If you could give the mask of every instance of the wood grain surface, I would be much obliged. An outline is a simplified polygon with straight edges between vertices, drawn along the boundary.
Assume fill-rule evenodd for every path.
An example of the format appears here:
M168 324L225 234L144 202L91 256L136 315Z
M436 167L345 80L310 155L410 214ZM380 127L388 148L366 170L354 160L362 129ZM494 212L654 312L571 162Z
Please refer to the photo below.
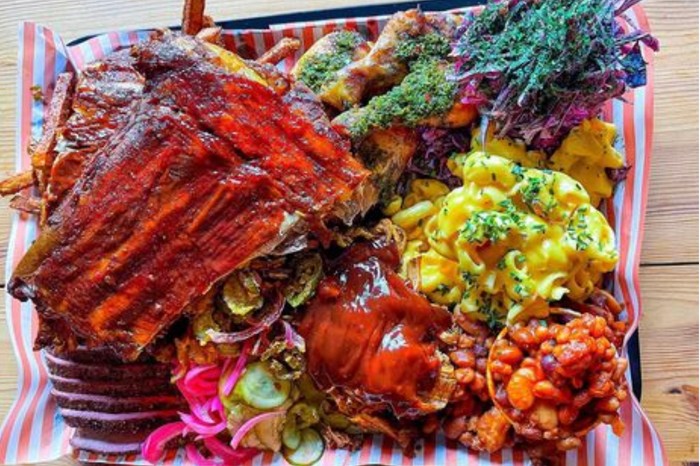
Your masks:
M656 57L655 90L655 126L651 181L640 272L644 313L640 330L643 383L642 405L660 433L672 464L696 463L698 459L698 84L698 2L694 0L646 0L645 4L654 33L661 40L662 50ZM15 147L15 89L18 21L28 19L52 27L68 40L89 33L116 29L173 25L179 22L182 3L178 0L7 0L0 4L0 175L12 173ZM308 0L302 3L279 0L238 1L210 0L206 12L218 19L239 18L269 14L372 3L366 0ZM16 390L16 366L5 324L4 309L0 309L0 419L7 412ZM4 263L5 249L11 218L6 200L0 200L0 262ZM50 464L59 465L75 464L71 458L64 458ZM4 287L4 267L0 267L0 286Z

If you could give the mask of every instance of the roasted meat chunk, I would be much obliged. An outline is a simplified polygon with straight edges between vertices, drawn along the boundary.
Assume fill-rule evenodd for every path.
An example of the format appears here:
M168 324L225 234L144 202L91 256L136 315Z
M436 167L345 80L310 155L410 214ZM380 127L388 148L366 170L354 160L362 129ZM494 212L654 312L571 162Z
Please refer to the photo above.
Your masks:
M432 13L426 14L416 8L394 14L389 20L369 52L359 54L358 58L339 70L320 91L320 97L325 103L342 111L361 104L369 96L380 94L401 82L409 71L409 53L405 49L407 44L414 45L418 54L429 53L426 47L420 43L420 38L439 35L448 39L454 37L462 17L452 14Z
M292 233L326 235L325 223L341 203L348 202L362 189L369 174L329 127L322 128L268 86L215 65L186 50L173 34L155 39L157 47L142 46L131 53L139 72L147 78L143 98L132 104L128 123L110 137L108 142L87 160L79 178L49 217L45 229L15 271L8 288L19 299L33 299L39 311L47 317L64 319L75 333L87 342L108 344L126 359L134 357L174 322L192 300L204 294L218 280L255 257L270 253ZM161 57L170 57L167 68L159 66Z
M347 412L354 403L363 412L391 411L399 417L413 417L440 409L445 403L432 403L434 396L446 401L449 396L442 393L441 369L443 362L438 348L436 335L451 326L451 316L446 310L432 305L423 297L411 289L394 271L398 266L400 258L396 246L381 240L355 244L344 252L332 267L328 276L319 284L317 295L307 309L299 330L306 340L309 372L319 386L347 400L339 403L346 406Z
M58 204L73 186L82 173L83 168L91 159L131 118L134 106L142 95L145 82L144 78L136 69L127 49L116 53L101 61L92 64L82 71L75 85L75 92L70 107L69 116L63 125L59 125L54 146L49 145L45 150L35 154L33 158L35 167L38 162L47 179L45 198L47 213ZM57 84L57 90L61 90L64 83L61 79ZM64 109L59 115L66 114Z

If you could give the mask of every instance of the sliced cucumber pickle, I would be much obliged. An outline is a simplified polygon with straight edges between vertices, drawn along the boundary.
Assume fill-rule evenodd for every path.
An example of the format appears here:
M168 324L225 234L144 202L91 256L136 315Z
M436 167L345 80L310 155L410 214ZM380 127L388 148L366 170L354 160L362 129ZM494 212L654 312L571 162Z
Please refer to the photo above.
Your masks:
M299 430L300 429L305 429L319 422L320 418L318 409L304 402L298 402L288 411L288 418L293 419Z
M303 373L298 382L299 390L303 398L308 402L314 404L320 404L326 399L326 395L321 391L317 389L312 379L307 373Z
M237 316L244 316L262 307L264 302L258 282L254 273L246 270L241 270L232 273L225 283L222 292L223 299L231 313Z
M317 408L303 402L299 402L292 406L289 410L285 421L285 425L282 434L282 440L285 445L292 450L297 449L301 442L301 437L300 432L319 422L320 418Z
M282 434L282 441L285 447L291 450L296 450L300 446L301 442L301 435L299 430L295 423L287 420L284 427Z
M314 296L318 284L323 274L323 262L319 254L312 254L303 257L297 260L295 266L295 271L293 279L287 287L285 291L286 300L292 307L296 308L307 302Z
M250 406L262 410L267 410L281 406L289 397L291 389L291 383L286 380L281 380L275 377L266 363L262 362L256 362L248 366L243 374L236 384L234 394Z
M283 449L283 455L288 462L296 466L307 466L315 463L322 457L324 450L324 443L322 438L316 430L308 428L300 431L301 440L299 446L295 449L291 449L285 446Z
M213 317L211 308L198 314L193 321L193 330L196 338L203 344L209 341L209 337L207 336L206 332L212 329L216 331L220 331L220 326L216 322Z

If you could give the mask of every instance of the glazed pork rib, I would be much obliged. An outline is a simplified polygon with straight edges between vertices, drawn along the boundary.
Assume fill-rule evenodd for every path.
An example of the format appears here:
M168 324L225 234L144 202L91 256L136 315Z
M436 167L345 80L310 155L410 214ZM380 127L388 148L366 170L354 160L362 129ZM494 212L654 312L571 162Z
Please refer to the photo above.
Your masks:
M192 53L173 35L156 39L135 51L138 70L147 78L143 97L133 105L129 121L86 161L76 182L50 215L42 233L17 268L9 284L9 291L19 299L31 299L44 317L64 319L73 331L87 342L111 346L123 359L132 359L183 314L185 307L220 279L253 258L269 253L298 231L325 235L324 223L344 203L350 203L369 175L331 128L314 121L271 88L239 74L230 73Z
M77 78L73 98L62 104L63 109L55 122L47 122L48 128L37 151L33 155L33 166L43 181L39 187L44 193L44 204L43 221L47 218L51 210L56 207L73 186L80 175L84 166L129 120L133 112L133 105L138 102L142 95L145 82L143 75L136 70L134 60L127 50L122 50L87 66ZM54 93L60 92L59 97L65 94L71 97L71 92L62 88L67 77L61 74Z

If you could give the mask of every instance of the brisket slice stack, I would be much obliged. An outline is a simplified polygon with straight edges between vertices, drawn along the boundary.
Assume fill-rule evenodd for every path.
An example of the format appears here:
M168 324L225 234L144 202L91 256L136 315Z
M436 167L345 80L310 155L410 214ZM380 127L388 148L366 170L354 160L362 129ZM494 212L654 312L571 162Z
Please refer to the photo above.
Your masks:
M147 42L92 65L76 79L62 78L61 100L41 145L43 152L35 154L35 172L44 201L41 234L15 270L7 289L17 299L34 301L41 322L59 330L49 335L40 333L36 346L45 347L56 399L68 424L78 428L72 443L76 448L101 452L132 452L150 429L175 418L182 401L169 381L169 369L143 354L187 312L190 304L232 271L259 256L302 248L308 236L327 241L329 222L350 220L366 208L369 173L350 153L349 144L332 129L317 99L306 89L291 85L270 87L228 71L206 45L193 38L160 31Z
M186 402L170 382L170 366L159 363L144 354L136 362L124 363L109 349L90 349L80 347L60 354L50 350L46 352L46 360L53 388L51 392L59 407L59 411L68 425L76 428L76 433L71 439L71 444L74 448L91 452L113 454L138 453L144 439L156 426L179 419L177 412L186 408Z

